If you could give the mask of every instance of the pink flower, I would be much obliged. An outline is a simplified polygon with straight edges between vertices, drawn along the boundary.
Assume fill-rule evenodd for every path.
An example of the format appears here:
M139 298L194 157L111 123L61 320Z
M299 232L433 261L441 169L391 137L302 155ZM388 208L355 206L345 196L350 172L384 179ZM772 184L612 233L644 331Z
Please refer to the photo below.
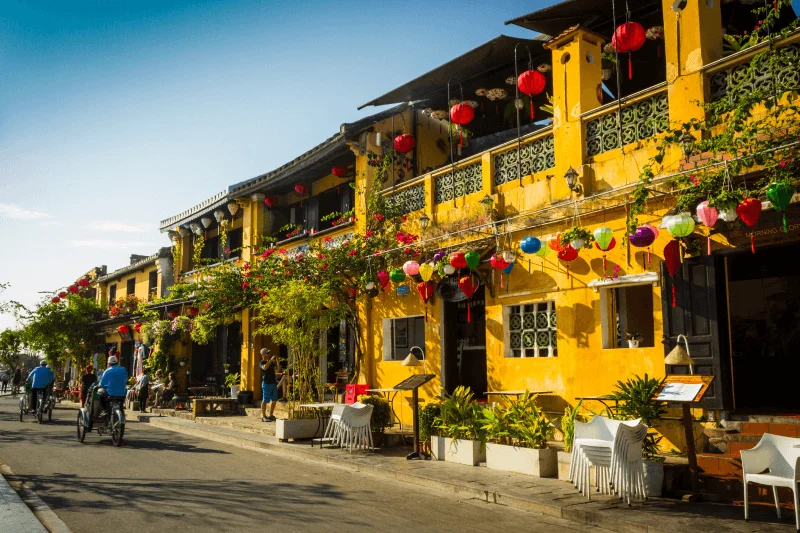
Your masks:
M324 238L324 242L327 243L328 243L332 242L332 238L329 236L328 236Z
M248 270L250 269L250 265L249 263L245 263L242 267L244 270Z
M367 238L372 237L370 236L374 235L374 231L370 231L372 230L368 231L364 234L365 238Z
M210 304L211 303L207 302L205 304L206 309L210 308Z
M251 274L251 273L247 271L242 274L244 278L249 278Z
M354 250L350 250L348 254L350 256L355 256L357 254L357 250L353 249Z
M318 259L324 259L327 257L324 254L320 253L318 253L317 256Z
M226 248L224 251L225 254L229 254L231 250L229 249L231 248Z
M347 240L346 240L342 242L341 246L344 247L348 246L351 243Z
M296 260L299 261L301 261L303 259L303 255L302 253L298 253L296 256Z
M787 164L787 162L788 161L784 160L780 162L780 166L781 168L785 168Z
M287 252L288 251L284 248L282 248L277 251L281 254L284 254L284 256Z
M694 175L693 175L689 177L691 181L695 186L699 185L701 181L700 178Z
M384 216L381 214L376 214L375 216L374 214L374 219L378 221L380 221L384 220Z
M246 281L242 283L242 289L245 290L249 287L249 283Z
M327 270L328 266L328 265L329 264L325 263L321 265L321 269L323 270Z

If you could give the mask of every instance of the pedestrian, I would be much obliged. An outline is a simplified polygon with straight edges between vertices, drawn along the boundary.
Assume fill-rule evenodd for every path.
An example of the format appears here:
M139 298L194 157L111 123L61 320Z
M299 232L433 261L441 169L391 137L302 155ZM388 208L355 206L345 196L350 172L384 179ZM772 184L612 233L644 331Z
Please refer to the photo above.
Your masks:
M89 388L97 381L97 377L95 373L92 365L87 365L84 373L81 377L80 390L80 396L81 408L85 407L85 405Z
M0 392L1 392L5 393L7 389L8 384L11 378L11 377L8 373L4 372L0 372Z
M149 394L149 387L150 383L149 368L144 367L142 374L137 383L138 397L140 412L145 414L146 410L146 406Z
M280 373L280 364L276 356L270 353L270 349L264 348L260 351L262 360L260 366L262 373L262 400L261 404L262 418L262 422L271 422L275 421L274 412L278 397L276 373ZM270 407L269 417L266 415L267 403Z
M14 373L12 380L12 394L16 394L19 392L19 388L23 381L22 374L22 368L17 368Z

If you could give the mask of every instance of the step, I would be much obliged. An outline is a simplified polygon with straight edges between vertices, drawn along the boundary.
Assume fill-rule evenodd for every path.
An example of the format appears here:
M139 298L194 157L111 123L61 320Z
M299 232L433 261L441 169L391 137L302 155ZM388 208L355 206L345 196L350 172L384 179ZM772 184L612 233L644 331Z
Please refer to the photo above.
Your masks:
M762 414L733 414L728 417L730 421L736 422L749 423L785 424L800 425L800 415L770 415Z
M760 434L769 433L777 435L796 438L800 436L800 421L796 423L754 422L743 422L742 425L741 433L754 434Z
M738 454L726 453L728 454L713 454L699 453L697 456L697 462L698 466L703 473L714 475L731 475L742 476L741 463L741 459Z

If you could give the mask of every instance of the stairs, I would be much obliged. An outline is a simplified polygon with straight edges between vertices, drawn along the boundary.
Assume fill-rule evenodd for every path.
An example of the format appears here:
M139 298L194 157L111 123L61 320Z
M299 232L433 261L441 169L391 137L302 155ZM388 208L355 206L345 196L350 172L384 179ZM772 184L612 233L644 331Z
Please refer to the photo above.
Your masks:
M702 492L713 494L725 501L738 502L743 501L743 492L741 458L740 451L754 448L764 433L800 438L800 418L785 416L752 415L748 416L738 415L732 420L724 421L722 428L708 428L703 431L708 439L708 450L697 454L698 466L701 472L699 482ZM750 485L748 495L751 501L774 505L771 488ZM780 502L792 502L791 491L779 489ZM787 508L793 507L787 504Z

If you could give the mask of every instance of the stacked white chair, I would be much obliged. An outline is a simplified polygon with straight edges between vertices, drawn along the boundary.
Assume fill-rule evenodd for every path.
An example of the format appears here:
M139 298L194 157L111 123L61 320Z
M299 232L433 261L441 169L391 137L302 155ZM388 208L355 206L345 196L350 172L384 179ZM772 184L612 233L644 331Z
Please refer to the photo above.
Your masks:
M590 500L591 488L590 475L592 466L595 466L595 487L597 491L607 494L616 493L630 504L631 496L645 497L644 489L643 470L641 460L641 446L647 432L647 427L640 420L622 421L597 416L587 423L575 422L575 432L569 478L577 489L584 493Z
M330 439L333 445L339 444L339 435L341 418L347 404L341 404L337 403L333 405L332 411L323 439Z
M798 484L800 480L800 439L781 436L765 433L757 445L749 450L741 450L741 454L744 486L744 498L745 520L749 520L748 483L755 483L772 487L777 511L777 517L781 518L777 487L786 487L792 490L795 513L796 529L800 532L800 501Z
M360 403L354 403L354 404L346 406L339 422L339 433L338 442L342 448L347 448L351 453L354 448L373 449L370 421L373 409L373 405L367 405Z

